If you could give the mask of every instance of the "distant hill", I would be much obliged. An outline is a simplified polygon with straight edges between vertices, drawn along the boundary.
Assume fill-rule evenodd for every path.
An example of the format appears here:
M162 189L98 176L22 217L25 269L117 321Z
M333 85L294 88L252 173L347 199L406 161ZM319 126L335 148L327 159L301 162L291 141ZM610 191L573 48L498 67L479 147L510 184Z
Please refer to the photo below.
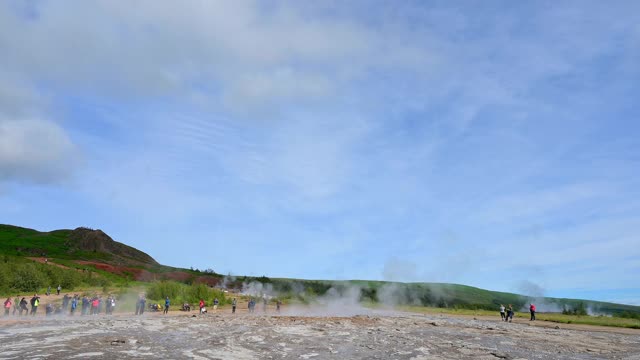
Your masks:
M151 256L139 250L114 240L102 231L81 227L71 230L59 230L48 232L41 232L31 229L8 225L0 225L0 253L22 256L59 258L77 260L96 260L107 261L112 264L117 265L141 266L148 265L159 265Z
M65 229L46 232L10 225L0 225L0 254L30 259L42 263L46 259L49 263L72 268L91 269L99 274L103 274L114 280L123 279L141 281L166 280L174 280L184 282L196 282L214 285L219 283L223 276L210 272L204 272L161 265L149 255L142 251L114 240L103 231L80 227L73 230Z

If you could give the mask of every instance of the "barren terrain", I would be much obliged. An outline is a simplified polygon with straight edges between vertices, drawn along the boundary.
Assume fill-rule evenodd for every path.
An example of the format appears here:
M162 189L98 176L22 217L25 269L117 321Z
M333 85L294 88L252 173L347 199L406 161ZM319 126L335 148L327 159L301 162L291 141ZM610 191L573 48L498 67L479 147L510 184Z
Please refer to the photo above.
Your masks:
M610 329L579 327L571 329L548 324L523 322L505 323L490 319L389 312L370 312L366 315L344 316L310 316L267 313L246 314L245 310L233 315L226 310L202 315L178 312L165 316L158 313L146 313L142 316L126 315L47 318L40 316L17 320L11 317L0 320L0 359L71 358L86 359L97 358L122 359L127 358L206 359L492 359L640 359L640 331L629 329Z

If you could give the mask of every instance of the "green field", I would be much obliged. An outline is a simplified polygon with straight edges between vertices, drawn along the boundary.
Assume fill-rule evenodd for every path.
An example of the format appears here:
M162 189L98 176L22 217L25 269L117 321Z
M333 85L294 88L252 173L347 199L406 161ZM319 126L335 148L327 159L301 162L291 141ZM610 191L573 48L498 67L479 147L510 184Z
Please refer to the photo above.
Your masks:
M566 315L558 313L536 313L536 321L545 321L566 324L574 324L591 325L640 329L640 319L625 318L610 316L592 316L586 315L582 316L574 315ZM465 315L468 316L488 316L500 319L498 311L460 309L452 309L412 306L400 306L397 310L420 313L431 314ZM515 318L529 319L531 315L527 312L516 312L514 316Z

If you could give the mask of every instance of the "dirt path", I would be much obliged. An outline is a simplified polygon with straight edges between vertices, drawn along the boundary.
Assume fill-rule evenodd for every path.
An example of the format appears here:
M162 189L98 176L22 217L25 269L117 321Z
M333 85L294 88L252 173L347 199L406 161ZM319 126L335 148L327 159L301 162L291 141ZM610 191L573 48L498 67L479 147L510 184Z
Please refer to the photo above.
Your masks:
M318 317L266 314L251 315L244 312L234 315L222 311L201 316L190 313L176 312L167 317L155 312L139 316L125 315L61 318L47 318L40 316L23 320L0 320L0 359L47 358L96 358L123 359L127 358L196 359L403 359L411 360L445 359L640 359L640 330L629 334L612 331L595 331L564 328L556 329L538 325L530 326L519 321L509 324L492 320L456 316L371 312L367 315L336 317Z
M53 262L48 259L41 257L27 257L27 259L43 264L45 264L58 267L64 269L71 269L67 266L63 265Z

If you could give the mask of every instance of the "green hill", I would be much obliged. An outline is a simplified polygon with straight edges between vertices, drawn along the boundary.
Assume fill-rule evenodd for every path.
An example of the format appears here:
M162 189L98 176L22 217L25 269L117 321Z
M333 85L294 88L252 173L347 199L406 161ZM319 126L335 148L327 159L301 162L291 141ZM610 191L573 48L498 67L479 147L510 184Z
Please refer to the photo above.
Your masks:
M98 260L120 265L159 265L150 255L114 240L100 230L94 230L80 227L74 230L59 230L48 232L40 232L30 229L8 225L0 225L0 253L10 255L33 257L49 257L61 259L84 260Z

